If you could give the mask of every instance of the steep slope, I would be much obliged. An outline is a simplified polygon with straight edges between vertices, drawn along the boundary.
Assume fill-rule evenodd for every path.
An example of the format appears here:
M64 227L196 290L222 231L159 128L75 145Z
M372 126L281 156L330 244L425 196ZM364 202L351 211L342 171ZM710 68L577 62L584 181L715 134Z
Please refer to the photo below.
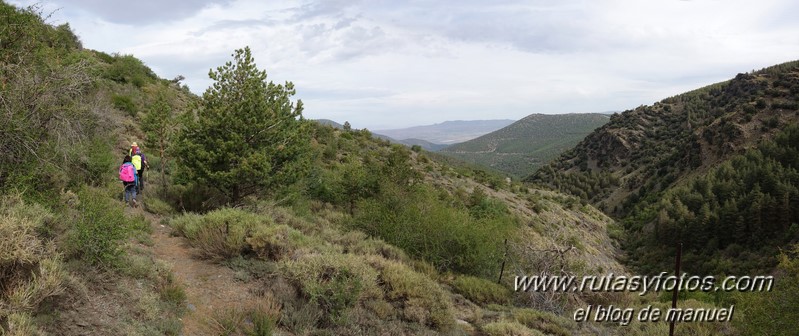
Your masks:
M469 140L504 127L514 122L513 120L471 120L469 121L458 120L454 121L447 121L437 124L411 127L407 128L399 129L377 130L376 133L390 137L401 141L405 139L419 139L428 141L437 144L441 144L448 145Z
M527 179L580 197L624 219L628 230L627 249L636 265L650 271L667 265L677 240L686 243L688 258L695 260L687 269L696 272L764 271L775 265L776 248L799 239L789 226L799 220L794 210L799 204L799 185L794 172L794 131L782 131L799 120L799 62L789 62L747 74L739 74L734 79L663 100L651 106L643 106L611 116L611 121L588 136L577 146ZM741 250L749 253L731 264ZM756 222L765 225L756 227L746 224ZM763 198L752 207L753 198Z
M556 115L532 114L506 127L474 139L445 148L441 152L461 159L465 161L494 168L512 175L521 177L529 175L564 151L573 147L587 135L597 128L605 124L609 119L607 115L595 113L588 114L568 114Z

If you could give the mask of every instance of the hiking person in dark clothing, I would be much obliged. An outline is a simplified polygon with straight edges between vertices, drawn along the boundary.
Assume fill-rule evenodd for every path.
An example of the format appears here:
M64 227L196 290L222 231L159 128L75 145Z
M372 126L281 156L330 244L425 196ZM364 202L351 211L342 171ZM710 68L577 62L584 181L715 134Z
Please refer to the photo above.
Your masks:
M137 171L138 178L137 187L139 192L143 191L144 183L144 169L147 168L149 169L149 165L145 156L136 142L133 142L129 151L129 156L131 157L132 163L135 167Z

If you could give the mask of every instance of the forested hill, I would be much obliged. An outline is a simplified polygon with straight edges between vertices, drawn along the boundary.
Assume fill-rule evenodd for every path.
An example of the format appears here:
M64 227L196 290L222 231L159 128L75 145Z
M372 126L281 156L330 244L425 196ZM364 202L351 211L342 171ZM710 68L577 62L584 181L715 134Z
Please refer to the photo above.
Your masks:
M608 121L608 115L595 113L556 114L554 115L532 114L514 123L496 131L462 143L455 144L442 150L443 154L449 155L471 163L487 166L514 176L524 177L531 174L564 151L573 147L588 134Z
M799 217L799 179L796 172L799 141L795 127L788 127L799 120L799 62L793 61L746 74L739 74L731 80L665 99L650 106L643 106L612 116L610 122L585 138L580 144L527 179L580 197L625 220L629 234L627 248L635 264L650 271L668 263L676 241L683 241L688 249L691 271L731 272L749 270L766 270L775 264L776 248L797 240Z

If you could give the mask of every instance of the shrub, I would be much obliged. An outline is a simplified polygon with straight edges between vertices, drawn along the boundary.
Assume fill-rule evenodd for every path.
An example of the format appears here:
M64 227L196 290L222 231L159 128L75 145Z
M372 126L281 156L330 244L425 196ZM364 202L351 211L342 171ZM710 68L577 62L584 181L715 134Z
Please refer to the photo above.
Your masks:
M499 304L504 304L509 302L511 298L511 291L503 286L499 284L480 278L469 276L458 276L452 284L455 290L456 291L472 301L481 304L488 304L492 303Z
M378 298L381 293L376 283L377 279L377 272L360 258L349 254L312 254L303 256L296 260L285 260L278 266L285 277L295 285L308 300L317 304L325 313L322 318L325 325L341 325L347 322L349 310L362 300L368 298Z
M454 325L454 318L452 304L448 295L438 284L427 277L414 271L403 264L378 257L370 257L368 262L379 271L380 283L384 288L386 299L394 303L402 313L404 319L433 327L439 330L450 330Z
M499 321L501 322L494 322L484 325L482 329L484 333L490 336L544 336L544 334L540 332L535 330L531 330L524 326L516 322Z
M136 106L133 101L131 97L126 95L112 95L112 103L114 107L118 109L128 113L131 117L135 117L137 111Z
M313 329L317 322L322 317L323 312L315 302L307 302L298 300L288 302L284 302L282 314L279 320L280 325L298 335L306 335L308 331Z
M36 233L54 216L43 207L27 205L17 196L0 197L0 285L0 320L4 319L9 332L24 335L38 333L28 313L34 312L45 299L64 293L64 284L68 281L70 276L64 269L59 255L53 245L44 242Z
M226 307L222 307L216 310L214 314L208 322L208 328L210 334L225 335L250 335L257 336L272 335L272 331L280 314L280 306L270 297L265 297L261 299L245 302L236 306Z
M571 320L548 312L544 312L530 309L520 309L513 312L513 316L516 321L532 329L536 329L548 334L563 336L567 336L571 335L570 329L576 329L577 327L576 323Z
M301 247L309 246L309 238L300 232L286 225L267 226L263 225L256 228L250 237L245 239L251 249L261 257L266 259L278 261L289 255L297 249Z
M202 215L188 213L172 219L170 223L175 230L187 238L191 245L199 249L202 257L209 258L221 258L225 259L240 255L247 246L246 239L257 225L263 223L264 218L255 214L240 209L225 208Z
M504 250L503 241L515 227L515 222L506 216L497 217L473 218L466 210L452 207L446 202L437 197L438 193L428 187L419 185L407 191L394 187L386 188L380 197L365 199L359 203L359 210L354 219L354 225L372 236L376 236L406 251L412 256L429 262L441 270L450 270L480 276L493 276L498 274L499 261Z
M77 147L81 152L81 163L80 167L83 172L84 181L93 186L98 186L107 180L108 172L113 170L113 166L116 160L112 153L108 140L100 137L95 137L86 145Z
M113 204L109 198L96 190L84 189L78 192L80 212L68 237L68 250L74 255L96 266L118 266L118 261L123 252L120 241L127 237L129 229L129 224L120 206Z
M167 203L159 198L150 196L145 199L144 205L144 209L149 212L153 214L165 216L174 213L174 209Z
M107 69L103 76L108 79L121 83L129 83L134 85L137 87L141 87L148 82L152 82L157 78L153 72L138 59L130 55L122 55L114 54L114 62Z

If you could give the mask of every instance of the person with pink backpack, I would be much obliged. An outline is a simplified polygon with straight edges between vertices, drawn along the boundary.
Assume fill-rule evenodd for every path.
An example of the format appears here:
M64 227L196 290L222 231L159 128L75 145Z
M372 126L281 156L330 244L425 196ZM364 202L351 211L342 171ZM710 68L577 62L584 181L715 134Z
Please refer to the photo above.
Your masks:
M119 169L119 177L123 184L124 188L124 201L134 207L138 204L136 203L138 176L136 168L131 161L131 155L124 156L123 162Z

